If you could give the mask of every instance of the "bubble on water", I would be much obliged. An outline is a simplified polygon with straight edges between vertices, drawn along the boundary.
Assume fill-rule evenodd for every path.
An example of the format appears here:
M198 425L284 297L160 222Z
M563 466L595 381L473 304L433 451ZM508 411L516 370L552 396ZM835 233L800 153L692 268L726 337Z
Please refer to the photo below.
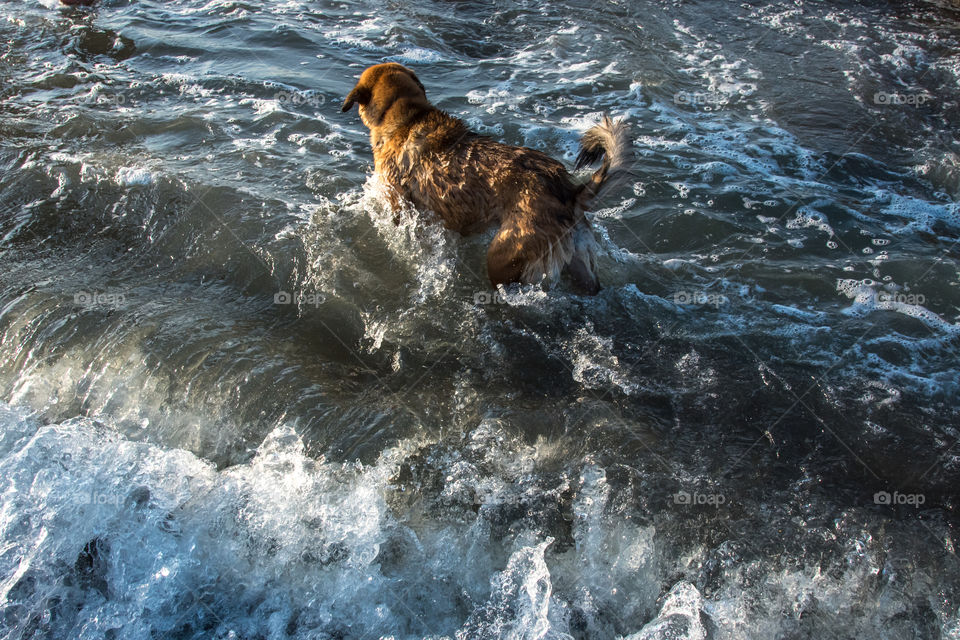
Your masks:
M802 207L797 210L796 217L788 221L786 225L788 229L814 228L831 236L835 235L834 231L824 214L818 211L806 207Z
M677 194L680 198L685 199L689 196L690 188L687 184L680 182L670 182L669 184L675 189L677 190Z

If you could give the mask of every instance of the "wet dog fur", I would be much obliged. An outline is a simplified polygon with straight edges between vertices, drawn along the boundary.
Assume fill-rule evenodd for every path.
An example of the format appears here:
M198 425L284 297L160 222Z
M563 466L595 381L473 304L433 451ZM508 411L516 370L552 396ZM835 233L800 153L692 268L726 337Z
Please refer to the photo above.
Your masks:
M387 186L392 207L398 212L404 200L439 215L446 227L467 235L498 224L499 228L487 251L487 270L491 284L530 283L557 278L564 269L581 291L593 295L601 289L596 270L597 245L584 210L612 175L627 169L631 148L626 124L605 118L583 134L576 168L604 159L602 165L587 183L576 185L563 165L537 150L503 144L471 132L462 121L430 105L423 85L413 71L397 63L378 64L365 70L343 104L344 113L358 103L360 118L369 130L376 171Z

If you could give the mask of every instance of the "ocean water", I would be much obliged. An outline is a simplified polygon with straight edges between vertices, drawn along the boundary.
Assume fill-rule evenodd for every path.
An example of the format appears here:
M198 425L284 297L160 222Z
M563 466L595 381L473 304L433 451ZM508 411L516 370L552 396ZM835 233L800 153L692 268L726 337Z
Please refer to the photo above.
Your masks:
M61 9L55 0L0 1L0 639L685 639L960 638L960 483L960 158L960 9L948 1L767 2L528 0L373 2L186 0L103 0L93 9ZM591 216L601 245L599 296L581 297L564 285L491 290L483 269L488 233L465 239L440 228L428 211L407 210L395 226L374 176L366 129L339 106L363 67L394 60L415 68L433 102L495 139L542 150L572 166L580 134L605 113L628 119L637 145L632 171L607 190Z

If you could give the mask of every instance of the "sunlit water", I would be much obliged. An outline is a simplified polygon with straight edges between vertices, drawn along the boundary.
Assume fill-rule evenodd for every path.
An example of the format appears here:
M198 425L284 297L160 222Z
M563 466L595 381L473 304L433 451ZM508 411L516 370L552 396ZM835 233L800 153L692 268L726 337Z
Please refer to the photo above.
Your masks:
M54 1L0 0L0 632L3 638L611 639L616 638L960 638L960 569L957 557L960 174L956 134L960 91L960 10L927 2L372 2L107 0L93 10L61 10ZM483 272L487 234L465 239L440 229L427 212L407 211L396 227L372 176L372 155L358 116L338 109L362 68L389 59L414 67L433 102L498 140L535 147L572 165L580 133L607 112L630 121L638 155L629 177L611 186L592 217L602 246L600 296L585 299L566 287L491 290Z

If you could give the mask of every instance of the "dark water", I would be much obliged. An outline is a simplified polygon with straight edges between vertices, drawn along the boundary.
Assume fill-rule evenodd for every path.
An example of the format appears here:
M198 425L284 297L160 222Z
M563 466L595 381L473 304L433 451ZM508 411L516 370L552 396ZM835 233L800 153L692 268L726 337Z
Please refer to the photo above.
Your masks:
M62 10L50 1L0 0L0 632L3 638L541 638L960 638L958 359L960 348L960 172L958 130L960 9L929 2L304 2L108 0L92 10ZM629 119L638 145L631 176L610 188L593 219L602 245L600 296L581 298L563 286L491 292L482 267L488 235L460 239L413 210L395 227L371 176L370 144L356 114L339 114L339 105L363 67L389 59L413 66L434 102L498 139L539 148L571 165L581 132L606 112Z

